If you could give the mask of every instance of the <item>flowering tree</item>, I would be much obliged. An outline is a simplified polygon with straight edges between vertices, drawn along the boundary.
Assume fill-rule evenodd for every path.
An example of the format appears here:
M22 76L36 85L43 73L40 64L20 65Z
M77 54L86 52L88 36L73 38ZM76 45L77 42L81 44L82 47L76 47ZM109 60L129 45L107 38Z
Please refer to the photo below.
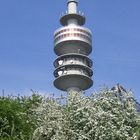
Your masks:
M66 99L64 104L63 100L61 105L56 99L52 98L48 99L44 99L40 105L35 111L35 116L37 120L37 128L34 132L33 140L38 140L140 140L140 116L137 111L135 106L135 102L130 92L121 91L121 94L113 90L103 89L98 94L94 94L89 97L83 96L83 93L70 93Z

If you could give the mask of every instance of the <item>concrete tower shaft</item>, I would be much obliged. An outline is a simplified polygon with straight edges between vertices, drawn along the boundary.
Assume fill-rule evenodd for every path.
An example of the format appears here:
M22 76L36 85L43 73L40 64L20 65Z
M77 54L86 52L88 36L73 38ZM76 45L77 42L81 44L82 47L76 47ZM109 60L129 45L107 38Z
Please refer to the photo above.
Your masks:
M66 91L76 91L85 90L91 87L93 83L93 82L91 78L93 74L91 67L92 67L92 62L88 57L92 50L92 35L91 31L87 28L81 26L85 24L85 17L83 13L78 12L77 7L78 3L77 0L68 0L67 7L68 5L68 12L67 12L61 16L60 21L61 25L64 26L56 30L54 34L54 51L58 57L55 61L54 64L55 69L54 73L55 79L54 83L55 87L61 90Z

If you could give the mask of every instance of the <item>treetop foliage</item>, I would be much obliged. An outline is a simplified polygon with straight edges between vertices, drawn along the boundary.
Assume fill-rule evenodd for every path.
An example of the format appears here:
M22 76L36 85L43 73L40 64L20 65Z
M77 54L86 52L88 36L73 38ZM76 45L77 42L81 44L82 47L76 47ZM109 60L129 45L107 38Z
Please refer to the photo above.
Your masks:
M44 100L36 110L35 115L39 121L38 128L35 130L33 139L36 140L139 140L140 138L139 133L140 135L140 117L136 109L134 100L130 92L121 92L121 94L111 90L103 89L97 94L93 94L89 97L84 96L78 93L69 93L64 105L61 105L54 100L50 100L48 101Z
M38 95L33 94L32 97L14 97L10 96L6 97L0 97L0 139L3 140L27 140L31 139L33 131L34 131L35 127L35 122L34 118L32 114L31 108L36 108L41 102L41 97Z
M34 94L30 97L0 97L0 140L140 140L140 115L136 108L136 103L132 95L131 91L120 90L109 90L108 88L104 88L97 93L95 93L90 96L86 96L82 93L73 92L69 92L68 97L60 96L59 98L51 97L46 98L36 94Z

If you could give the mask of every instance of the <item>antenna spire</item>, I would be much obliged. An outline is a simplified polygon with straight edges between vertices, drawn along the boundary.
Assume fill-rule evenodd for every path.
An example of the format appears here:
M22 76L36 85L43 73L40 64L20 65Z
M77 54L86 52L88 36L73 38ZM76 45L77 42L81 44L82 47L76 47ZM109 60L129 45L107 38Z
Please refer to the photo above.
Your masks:
M78 1L76 0L68 0L68 4L67 2L68 8L68 13L77 13L77 9Z

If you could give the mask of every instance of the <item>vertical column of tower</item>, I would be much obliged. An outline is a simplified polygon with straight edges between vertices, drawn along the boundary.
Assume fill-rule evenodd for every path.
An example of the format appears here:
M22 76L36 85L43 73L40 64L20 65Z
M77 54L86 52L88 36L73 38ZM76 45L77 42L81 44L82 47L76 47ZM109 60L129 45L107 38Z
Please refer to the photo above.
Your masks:
M55 68L54 74L55 78L54 83L55 87L61 90L66 91L76 90L75 91L85 90L91 87L93 83L92 79L91 78L93 74L91 67L92 67L92 62L88 57L92 50L92 35L91 31L87 28L81 26L85 24L85 18L83 14L77 12L77 8L78 2L75 0L68 0L68 12L61 16L60 21L60 22L63 27L60 28L55 31L54 36L54 50L57 56L59 57L55 60L54 64Z

